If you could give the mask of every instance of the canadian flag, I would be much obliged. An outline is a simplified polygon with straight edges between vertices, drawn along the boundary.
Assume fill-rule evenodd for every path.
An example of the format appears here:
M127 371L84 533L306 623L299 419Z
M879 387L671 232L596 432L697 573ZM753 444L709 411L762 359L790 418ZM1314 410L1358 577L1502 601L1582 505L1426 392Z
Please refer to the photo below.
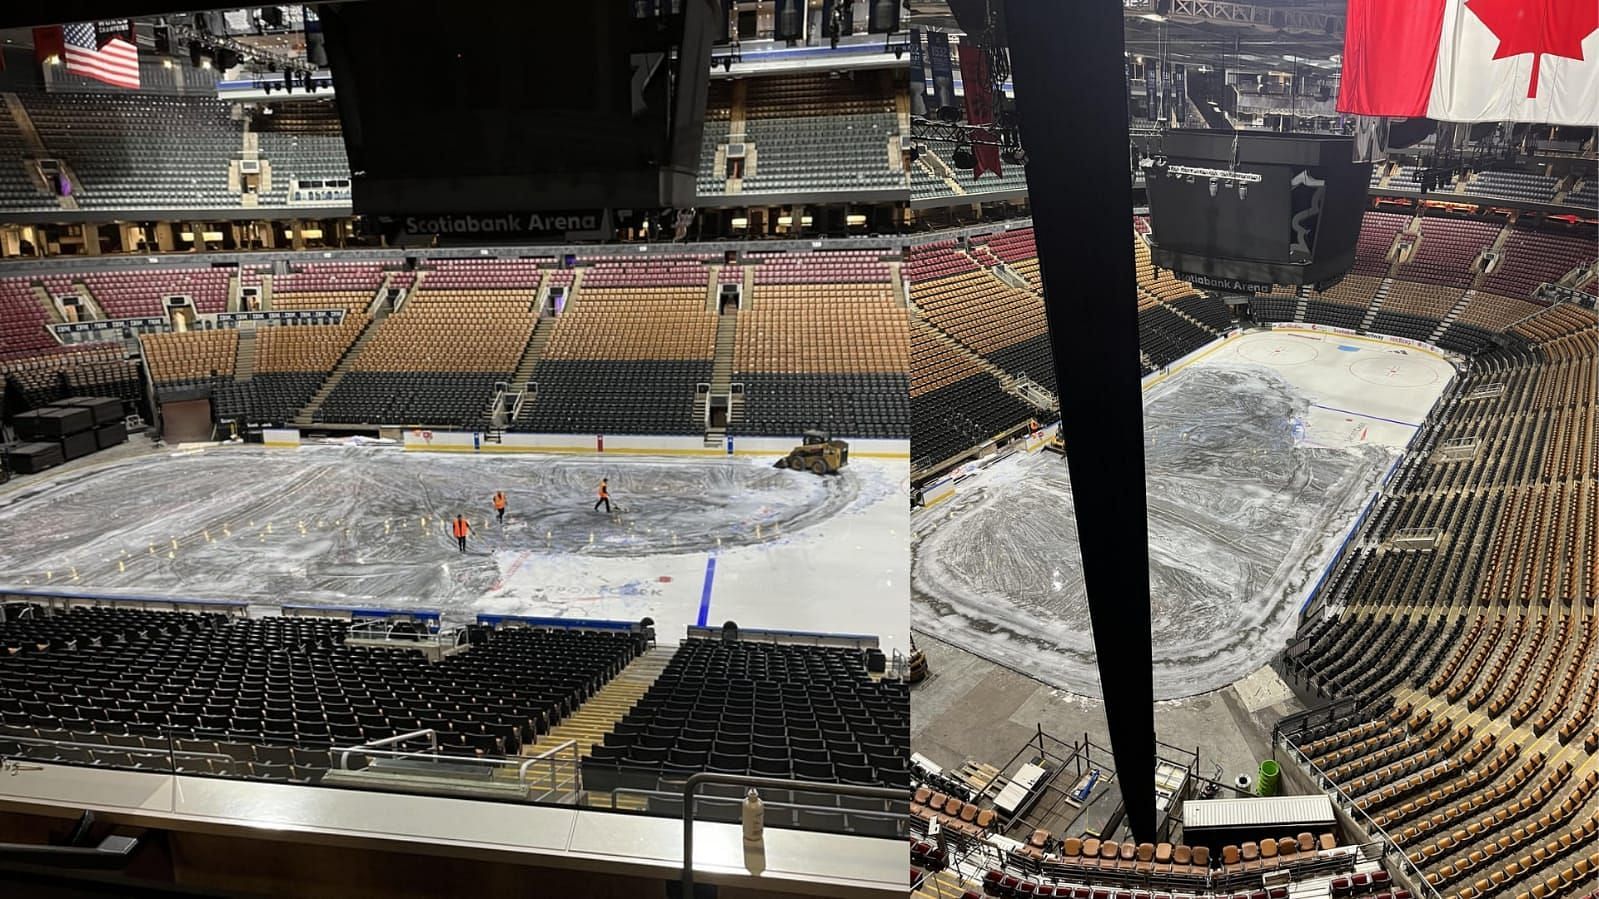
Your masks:
M1369 116L1424 117L1457 122L1514 121L1590 126L1599 121L1599 0L1349 0L1338 109L1342 112Z

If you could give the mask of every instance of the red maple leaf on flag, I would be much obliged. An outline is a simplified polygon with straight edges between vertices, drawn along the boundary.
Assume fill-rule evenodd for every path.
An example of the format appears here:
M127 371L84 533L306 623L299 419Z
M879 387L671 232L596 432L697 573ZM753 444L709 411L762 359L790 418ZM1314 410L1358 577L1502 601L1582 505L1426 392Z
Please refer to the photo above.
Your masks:
M1534 55L1528 98L1536 98L1542 54L1577 60L1583 60L1582 42L1599 27L1599 4L1592 0L1466 0L1465 6L1500 39L1494 60L1530 53Z

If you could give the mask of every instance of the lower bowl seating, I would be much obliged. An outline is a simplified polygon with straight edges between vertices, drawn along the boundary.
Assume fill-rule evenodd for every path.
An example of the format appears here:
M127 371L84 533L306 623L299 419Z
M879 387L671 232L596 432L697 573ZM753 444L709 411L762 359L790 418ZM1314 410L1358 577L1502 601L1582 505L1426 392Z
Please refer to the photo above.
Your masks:
M910 419L907 377L901 373L807 374L782 374L735 371L733 381L744 385L744 418L729 427L730 433L752 435L795 436L806 430L820 428L837 435L871 439L904 439L910 435Z
M489 405L493 397L496 382L508 380L509 372L381 372L355 371L348 373L330 393L315 418L320 422L362 424L450 426L465 429L481 429L486 425Z
M710 381L713 364L710 360L544 360L534 371L537 393L531 402L525 402L511 430L542 433L615 434L692 434L704 432L704 423L694 418L696 384Z

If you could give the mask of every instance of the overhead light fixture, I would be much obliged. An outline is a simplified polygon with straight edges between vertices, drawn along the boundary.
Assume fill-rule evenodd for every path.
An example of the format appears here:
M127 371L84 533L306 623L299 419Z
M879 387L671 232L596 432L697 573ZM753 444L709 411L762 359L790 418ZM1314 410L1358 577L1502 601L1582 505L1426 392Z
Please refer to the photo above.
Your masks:
M962 144L956 147L953 153L952 158L953 167L957 169L966 170L975 170L975 156L969 146Z

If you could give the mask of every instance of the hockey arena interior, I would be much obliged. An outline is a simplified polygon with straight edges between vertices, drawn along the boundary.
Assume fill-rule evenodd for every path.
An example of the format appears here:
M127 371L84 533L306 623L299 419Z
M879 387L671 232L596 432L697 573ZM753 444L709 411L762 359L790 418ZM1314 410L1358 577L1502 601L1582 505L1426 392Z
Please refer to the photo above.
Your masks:
M1599 885L1593 607L1599 570L1596 422L1599 353L1594 128L1512 123L1396 129L1359 205L1352 266L1337 283L1248 290L1200 287L1155 264L1161 213L1149 187L1172 127L1332 133L1350 127L1337 110L1344 5L1187 5L1126 3L1126 69L1134 197L1126 218L1068 229L1115 228L1133 246L1135 296L1085 295L1075 276L1048 269L1035 219L1047 213L1008 163L1002 175L959 172L957 183L994 201L957 210L913 189L912 205L947 227L919 237L907 256L912 322L912 630L929 675L913 689L913 895L920 897L1498 897L1593 896ZM1096 654L1058 410L1082 384L1057 383L1053 361L1079 350L1091 303L1136 303L1148 517L1155 743L1155 831L1134 835L1101 696L1124 671ZM1016 76L1029 181L1047 157L1029 141L1028 84ZM949 2L946 20L976 33L969 5ZM1209 196L1246 185L1211 171ZM959 148L970 166L976 135Z
M1 18L0 234L0 880L17 895L638 896L1202 899L1585 897L1599 891L1599 648L1592 608L1599 591L1599 172L1592 124L1394 122L1360 202L1352 265L1334 283L1230 289L1156 264L1164 221L1151 195L1165 137L1176 129L1350 135L1340 104L1345 4L1123 0L1124 69L1071 75L1127 105L1126 209L1070 223L1129 250L1135 295L1087 296L1049 262L1047 225L1074 197L1034 203L1028 175L1050 159L1026 141L1026 91L1010 80L1000 1L629 3L633 113L666 97L700 137L651 182L688 190L686 202L621 200L637 158L549 181L551 202L514 211L380 203L377 105L347 44L361 10L410 4L457 39L434 2L363 3L191 11L111 2L65 23ZM1081 348L1071 317L1110 303L1136 317L1148 523L1157 831L1135 834L1105 708L1117 675L1097 651L1061 413L1095 378L1059 380L1059 357ZM466 196L484 170L433 165ZM420 143L431 92L403 124Z
M342 73L329 71L316 7L280 6L135 19L133 72L108 75L117 43L91 24L7 30L0 158L0 349L7 434L0 667L7 882L31 896L62 885L110 896L180 888L198 895L690 895L903 895L909 783L908 621L909 359L900 216L908 184L899 138L908 127L903 58L868 19L777 41L769 2L737 13L703 92L703 144L689 161L698 221L627 212L425 216L394 228L359 215L341 121ZM765 828L745 841L753 803ZM820 128L833 142L824 159L812 139Z

